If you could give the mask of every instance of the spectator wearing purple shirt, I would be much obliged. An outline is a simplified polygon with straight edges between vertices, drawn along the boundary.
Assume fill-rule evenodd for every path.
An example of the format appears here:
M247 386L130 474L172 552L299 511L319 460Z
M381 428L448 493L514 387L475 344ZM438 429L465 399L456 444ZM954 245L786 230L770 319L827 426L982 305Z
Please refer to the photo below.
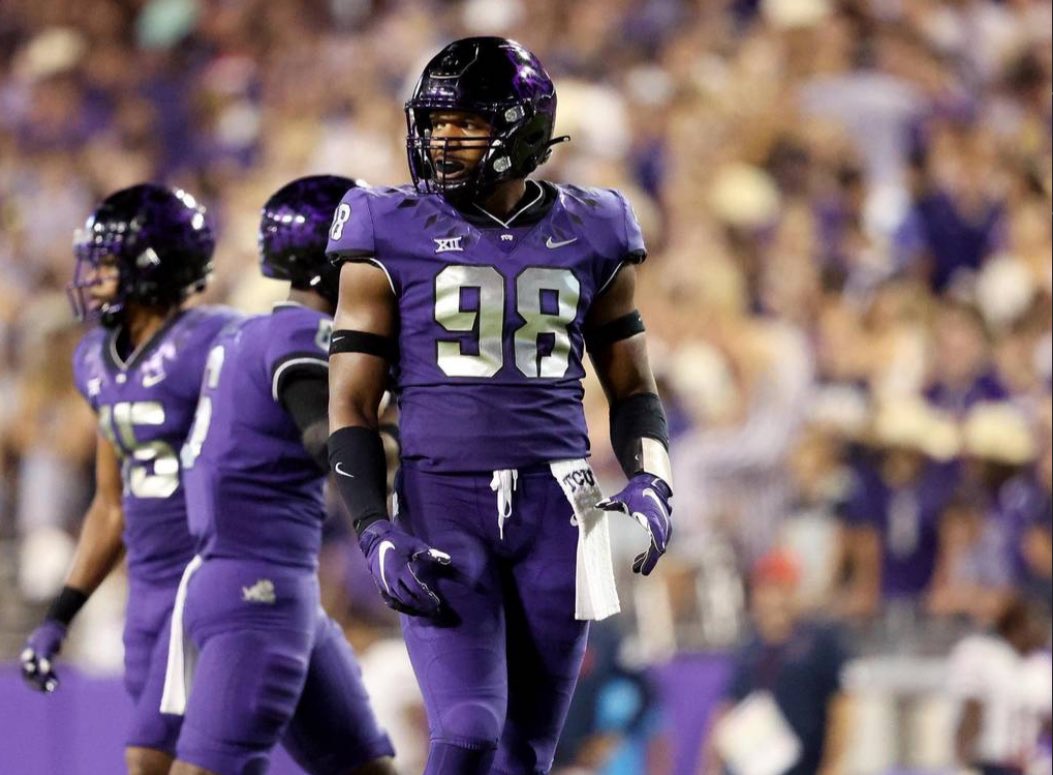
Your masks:
M848 574L839 605L840 613L847 616L868 616L876 614L882 602L918 599L930 585L935 567L939 518L953 489L954 472L943 463L955 454L957 441L952 422L917 399L895 399L879 408L866 444L872 455L857 465L856 479L842 512L844 553Z
M931 136L925 146L914 150L915 179L911 206L896 235L900 264L925 277L934 293L942 293L962 279L962 275L975 272L1003 241L1005 204L990 182L996 171L996 162L992 156L990 140L986 132L959 116L954 116L933 126Z
M931 352L932 372L924 396L937 408L960 417L977 402L1002 400L1008 395L997 376L991 358L990 338L982 316L974 306L954 301L946 301L940 307L933 322Z
M1023 412L1008 402L982 402L972 408L962 424L962 441L966 475L984 489L988 521L1006 536L1005 568L1022 592L1049 605L1050 595L1050 460L1048 432L1044 434L1044 450L1037 449L1036 434Z

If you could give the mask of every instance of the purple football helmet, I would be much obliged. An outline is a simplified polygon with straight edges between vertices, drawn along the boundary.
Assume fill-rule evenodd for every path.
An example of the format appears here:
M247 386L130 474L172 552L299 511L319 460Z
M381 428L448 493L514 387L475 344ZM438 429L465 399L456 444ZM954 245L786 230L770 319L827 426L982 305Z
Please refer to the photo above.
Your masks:
M500 181L525 177L549 158L552 145L569 138L552 138L557 104L555 87L537 57L517 42L499 37L470 37L453 42L440 51L426 66L405 108L408 129L407 148L410 171L415 185L421 193L439 193L455 199L476 199L487 194ZM436 174L433 158L448 141L431 138L431 115L437 111L457 111L481 115L492 126L486 152L471 174L455 180L447 180Z
M188 192L155 184L140 184L112 193L98 206L74 237L75 273L66 290L77 319L98 319L108 327L119 325L126 304L130 301L146 306L165 307L177 304L190 294L204 289L211 270L215 240L211 224L204 208ZM114 298L93 310L87 299L87 290L100 282L95 271L107 260L114 261L119 273L118 289Z
M258 235L261 269L264 276L290 281L293 288L314 290L335 305L338 294L339 268L331 264L326 255L328 233L334 214L347 190L365 184L358 180L333 175L316 175L299 178L285 185L271 196L263 206Z

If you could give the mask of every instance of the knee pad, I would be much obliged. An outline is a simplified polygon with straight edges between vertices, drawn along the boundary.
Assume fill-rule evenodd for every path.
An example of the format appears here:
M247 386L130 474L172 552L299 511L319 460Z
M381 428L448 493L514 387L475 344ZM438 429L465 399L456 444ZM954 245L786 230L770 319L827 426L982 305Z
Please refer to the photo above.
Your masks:
M439 709L438 718L431 718L431 738L453 741L468 741L469 746L488 744L496 745L501 733L505 715L502 708L500 713L493 703L483 700L465 700L452 703L447 707Z

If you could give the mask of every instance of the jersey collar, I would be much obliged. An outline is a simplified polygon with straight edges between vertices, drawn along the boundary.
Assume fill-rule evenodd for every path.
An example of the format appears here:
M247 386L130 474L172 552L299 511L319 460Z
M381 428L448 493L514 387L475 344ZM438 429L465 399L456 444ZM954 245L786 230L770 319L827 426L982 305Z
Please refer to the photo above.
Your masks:
M125 358L121 357L118 350L118 343L120 335L126 330L124 324L114 329L107 335L104 349L105 359L112 370L123 372L130 370L140 362L162 342L167 333L186 313L186 309L181 309L170 317L146 340L136 348Z
M464 209L458 209L458 213L467 221L478 228L516 228L534 225L546 216L557 199L557 191L551 183L529 179L526 182L526 191L512 215L506 219L501 219L488 212L475 203L470 204Z

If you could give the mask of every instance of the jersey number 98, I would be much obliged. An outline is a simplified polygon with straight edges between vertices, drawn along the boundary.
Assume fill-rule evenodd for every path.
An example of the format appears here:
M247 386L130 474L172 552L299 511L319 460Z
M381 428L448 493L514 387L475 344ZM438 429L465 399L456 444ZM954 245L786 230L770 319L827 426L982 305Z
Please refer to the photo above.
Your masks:
M435 320L445 329L453 333L475 334L479 354L465 353L463 339L437 341L437 365L447 376L486 378L494 376L502 367L504 358L505 278L494 266L451 265L444 268L435 278ZM512 332L516 367L527 378L562 378L568 370L571 347L569 327L577 315L581 284L570 270L562 268L528 267L516 277L515 310L525 322ZM462 311L462 291L471 291L479 296L474 310ZM552 346L543 348L541 342L546 341Z

